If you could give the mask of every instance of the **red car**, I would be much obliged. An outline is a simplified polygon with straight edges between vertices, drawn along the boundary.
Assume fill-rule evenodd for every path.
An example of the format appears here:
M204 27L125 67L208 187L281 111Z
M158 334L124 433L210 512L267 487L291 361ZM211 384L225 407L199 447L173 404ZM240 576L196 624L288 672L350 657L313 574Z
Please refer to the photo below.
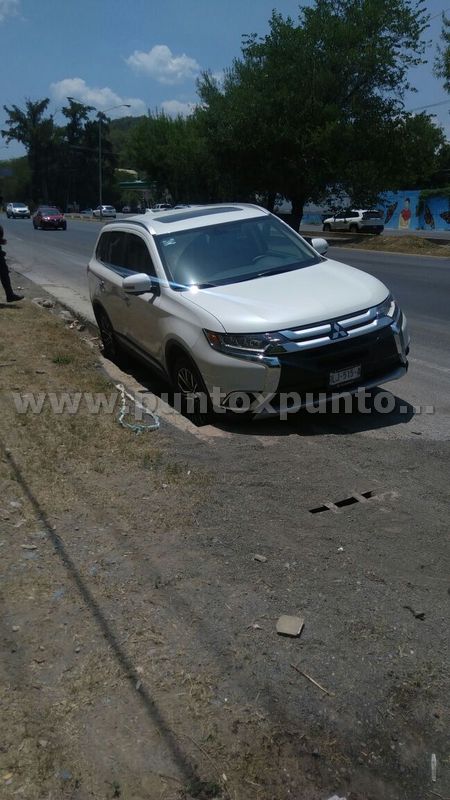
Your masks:
M33 225L34 229L59 229L66 230L67 224L63 214L58 209L54 207L40 206L33 216Z

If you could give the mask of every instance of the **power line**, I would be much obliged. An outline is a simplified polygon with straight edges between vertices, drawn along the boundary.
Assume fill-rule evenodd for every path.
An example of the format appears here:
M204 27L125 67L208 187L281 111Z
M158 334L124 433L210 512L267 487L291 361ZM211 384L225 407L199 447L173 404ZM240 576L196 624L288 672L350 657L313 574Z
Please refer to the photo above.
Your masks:
M406 113L410 113L422 110L429 108L440 106L450 103L450 99L446 100L426 105L407 110Z
M443 10L435 14L429 18L430 21L449 12L450 12L450 8L446 8L448 9L443 9Z

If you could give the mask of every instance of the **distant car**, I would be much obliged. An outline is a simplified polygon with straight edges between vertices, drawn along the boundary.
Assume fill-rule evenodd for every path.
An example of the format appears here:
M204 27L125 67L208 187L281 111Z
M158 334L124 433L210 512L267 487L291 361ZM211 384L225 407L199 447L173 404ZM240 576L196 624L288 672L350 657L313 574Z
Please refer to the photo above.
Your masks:
M173 209L171 205L166 203L160 203L152 207L151 211L155 212Z
M83 216L91 217L93 214L93 209L91 208L86 208L88 209L84 209L79 213Z
M117 213L115 208L110 205L100 205L95 209L93 211L93 215L95 218L106 217L110 217L115 218Z
M364 233L369 232L381 234L384 228L383 219L384 213L378 210L356 209L347 209L340 211L333 216L330 216L323 220L323 231L330 231L334 230L339 231L360 232Z
M40 206L33 216L33 226L35 230L39 228L44 229L59 229L66 230L67 224L65 217L56 207L44 206Z
M26 204L18 202L11 202L7 204L6 209L7 218L26 218L30 219L31 215L30 209Z
M140 214L145 212L145 210L140 206L133 206L127 205L122 208L122 213L127 214Z

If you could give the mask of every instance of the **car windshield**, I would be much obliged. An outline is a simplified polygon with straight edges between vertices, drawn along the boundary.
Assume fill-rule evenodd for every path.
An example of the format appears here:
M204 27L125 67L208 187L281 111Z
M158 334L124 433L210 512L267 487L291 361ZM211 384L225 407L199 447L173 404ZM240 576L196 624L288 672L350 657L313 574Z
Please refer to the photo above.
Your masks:
M49 215L59 215L60 211L56 208L52 207L43 207L38 211L42 214Z
M182 290L190 287L207 288L245 281L298 269L320 263L323 259L292 231L274 217L265 216L253 219L220 224L155 236L155 240L168 278L176 289Z
M13 203L12 206L16 208L27 208L27 206L25 204L21 203Z

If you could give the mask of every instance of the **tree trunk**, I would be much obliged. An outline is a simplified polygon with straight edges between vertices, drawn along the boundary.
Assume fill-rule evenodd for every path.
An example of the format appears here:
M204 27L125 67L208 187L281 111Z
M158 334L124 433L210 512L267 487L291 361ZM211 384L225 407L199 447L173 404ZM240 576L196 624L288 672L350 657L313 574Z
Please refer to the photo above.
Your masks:
M305 202L305 197L297 197L291 198L292 206L292 222L289 223L298 233L300 226L303 215L303 209Z
M298 233L303 215L303 209L306 199L302 196L291 196L290 198L292 205L292 210L291 214L287 215L282 215L282 219L288 224Z
M276 197L276 193L274 192L269 192L267 196L267 202L266 206L268 211L272 213L273 213Z

